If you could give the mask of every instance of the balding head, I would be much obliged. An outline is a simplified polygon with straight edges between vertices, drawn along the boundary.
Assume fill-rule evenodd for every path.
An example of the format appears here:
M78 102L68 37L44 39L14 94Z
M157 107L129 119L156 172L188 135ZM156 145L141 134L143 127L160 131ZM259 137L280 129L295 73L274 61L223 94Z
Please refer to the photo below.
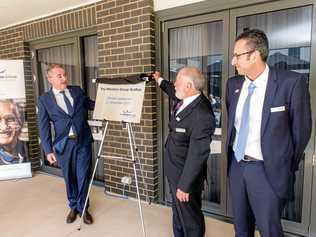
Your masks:
M178 72L177 77L175 84L176 94L177 98L181 100L187 97L200 93L204 87L205 81L204 77L201 71L197 68L192 66L188 66L183 68Z
M204 87L205 81L205 79L201 71L201 70L196 67L190 66L189 66L182 68L178 73L179 76L181 73L181 76L185 77L191 81L192 81L193 84L195 89L198 91L202 91Z

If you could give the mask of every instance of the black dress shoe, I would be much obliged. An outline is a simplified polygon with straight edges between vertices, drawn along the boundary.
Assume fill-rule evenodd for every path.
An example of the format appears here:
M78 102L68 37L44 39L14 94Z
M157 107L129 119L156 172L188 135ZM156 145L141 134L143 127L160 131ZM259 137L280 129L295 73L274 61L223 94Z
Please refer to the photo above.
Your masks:
M90 213L86 210L83 217L83 220L85 224L89 224L88 225L93 223L93 219Z
M67 216L66 221L66 223L73 223L76 219L76 217L78 213L75 209L71 209Z

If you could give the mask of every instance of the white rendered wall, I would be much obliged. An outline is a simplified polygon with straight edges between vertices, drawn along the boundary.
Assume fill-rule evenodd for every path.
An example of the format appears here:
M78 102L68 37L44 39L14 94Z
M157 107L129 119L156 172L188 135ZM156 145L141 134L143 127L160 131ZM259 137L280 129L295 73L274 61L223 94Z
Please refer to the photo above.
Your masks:
M181 6L193 3L204 1L205 0L154 0L154 11L164 10L165 9Z

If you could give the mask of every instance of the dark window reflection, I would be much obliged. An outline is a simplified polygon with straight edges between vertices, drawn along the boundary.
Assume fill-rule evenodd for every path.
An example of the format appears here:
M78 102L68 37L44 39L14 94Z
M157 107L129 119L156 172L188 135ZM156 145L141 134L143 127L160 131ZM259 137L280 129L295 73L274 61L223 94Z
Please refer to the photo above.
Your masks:
M97 35L87 36L83 38L83 51L84 61L83 65L84 79L84 89L86 93L91 99L95 100L96 96L96 92L97 90L95 80L97 77L98 66L97 57ZM97 168L96 173L94 179L103 182L104 180L104 162L99 162ZM99 141L95 141L92 145L92 162L94 167L96 161L97 153L100 143ZM99 128L91 127L92 133L95 134L99 132ZM93 112L89 110L89 118L92 119Z

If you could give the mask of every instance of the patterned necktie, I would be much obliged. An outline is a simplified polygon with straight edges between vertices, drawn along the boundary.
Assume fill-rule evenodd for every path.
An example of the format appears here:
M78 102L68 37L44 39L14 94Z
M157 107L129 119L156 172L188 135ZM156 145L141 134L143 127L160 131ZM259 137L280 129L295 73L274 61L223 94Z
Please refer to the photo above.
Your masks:
M178 110L182 105L183 104L183 100L182 100L178 102L174 105L173 109L173 113L175 116Z
M250 104L250 100L256 86L251 82L248 87L248 94L243 106L241 122L239 130L239 134L236 147L236 150L234 151L236 159L238 162L244 158L246 145L249 132L249 118Z
M72 106L70 101L67 96L66 97L65 91L61 91L60 93L62 94L68 111L69 116L70 115L72 115L74 111L73 110L73 106Z

